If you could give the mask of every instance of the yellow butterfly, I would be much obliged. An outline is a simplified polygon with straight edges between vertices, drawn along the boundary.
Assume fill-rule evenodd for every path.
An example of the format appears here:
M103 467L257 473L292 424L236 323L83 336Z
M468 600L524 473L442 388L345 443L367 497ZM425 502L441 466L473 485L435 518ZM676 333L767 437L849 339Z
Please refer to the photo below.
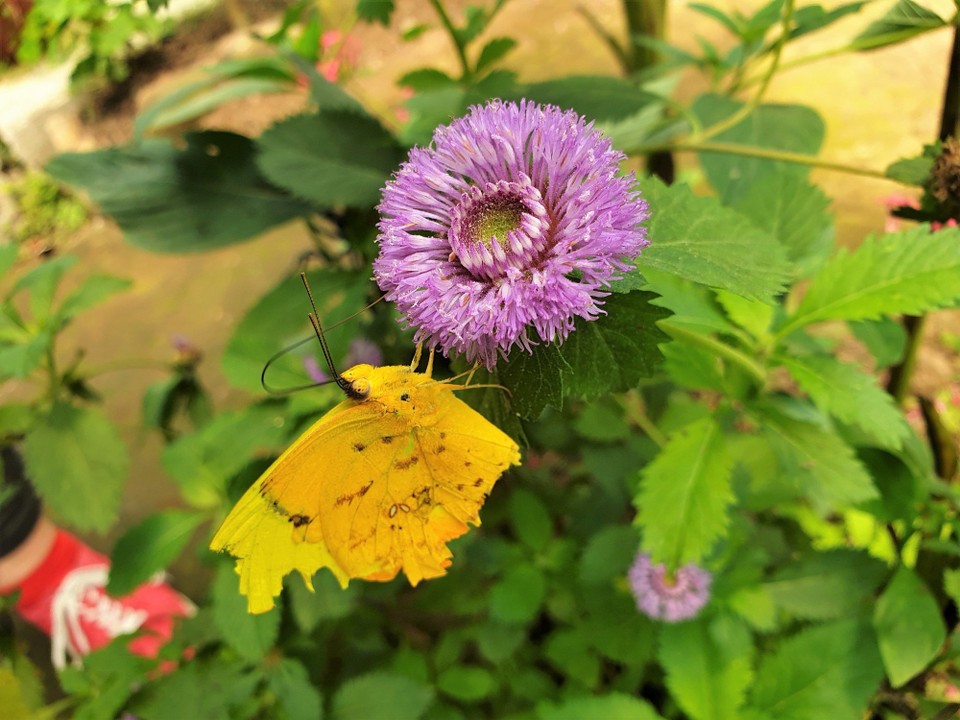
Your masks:
M418 373L419 349L410 367L357 365L338 376L332 365L318 322L310 316L336 381L349 397L318 420L281 455L237 502L211 541L211 550L228 552L236 557L236 571L251 614L270 611L286 574L297 569L312 591L311 577L319 568L328 567L344 587L351 578L387 581L403 570L411 584L444 575L453 555L445 543L467 532L469 524L480 525L479 510L501 473L521 461L517 443L452 393L463 386L432 380L432 353L425 372Z

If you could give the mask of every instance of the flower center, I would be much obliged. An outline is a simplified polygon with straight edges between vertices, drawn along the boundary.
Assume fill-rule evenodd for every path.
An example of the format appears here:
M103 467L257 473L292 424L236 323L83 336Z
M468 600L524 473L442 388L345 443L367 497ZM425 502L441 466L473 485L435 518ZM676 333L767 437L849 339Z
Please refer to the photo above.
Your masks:
M451 226L448 235L453 254L464 268L477 278L490 280L505 276L509 268L526 269L540 256L547 245L547 216L541 194L525 176L518 182L501 181L472 187L462 195L460 201L453 209Z

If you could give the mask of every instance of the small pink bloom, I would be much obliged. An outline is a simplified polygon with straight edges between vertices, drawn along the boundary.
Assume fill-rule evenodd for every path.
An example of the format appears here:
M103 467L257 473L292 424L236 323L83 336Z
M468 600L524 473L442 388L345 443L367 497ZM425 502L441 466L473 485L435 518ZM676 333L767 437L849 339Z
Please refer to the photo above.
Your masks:
M674 623L694 618L709 600L712 577L709 572L692 563L683 566L671 575L667 571L663 563L654 564L647 553L639 552L628 574L628 580L639 610L653 619Z

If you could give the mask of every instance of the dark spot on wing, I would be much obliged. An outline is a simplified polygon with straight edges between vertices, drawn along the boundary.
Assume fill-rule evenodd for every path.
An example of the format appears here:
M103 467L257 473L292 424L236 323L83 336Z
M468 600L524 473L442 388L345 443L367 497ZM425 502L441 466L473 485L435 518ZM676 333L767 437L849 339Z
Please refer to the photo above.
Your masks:
M359 442L355 442L353 446L356 452L362 452L366 447L363 443Z
M472 466L472 462L470 461L465 461L464 466L465 467L470 467Z
M477 478L475 482L473 483L474 487L480 487L483 483L483 478Z
M385 444L390 444L394 440L394 436L384 436L381 438L381 442Z
M439 434L440 440L445 439L446 435L446 433L442 431Z
M294 514L287 519L296 527L300 527L310 522L310 518L304 515L300 514Z
M403 470L408 468L414 465L419 461L419 457L415 455L412 455L408 458L403 460L399 460L394 463L394 467L399 470Z
M436 450L436 453L439 454L445 452L446 448L444 445L439 445Z
M360 488L355 492L342 494L335 499L335 506L339 506L350 503L357 498L365 495L374 482L372 480Z

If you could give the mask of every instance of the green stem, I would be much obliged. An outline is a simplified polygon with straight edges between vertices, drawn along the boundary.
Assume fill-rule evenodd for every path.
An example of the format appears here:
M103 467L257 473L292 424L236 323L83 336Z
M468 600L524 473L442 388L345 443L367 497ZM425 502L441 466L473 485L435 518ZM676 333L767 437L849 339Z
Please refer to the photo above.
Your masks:
M658 60L657 54L654 49L638 44L633 41L634 36L644 36L660 39L664 38L666 23L666 0L622 0L628 35L626 50L626 63L625 68L628 75L654 65Z
M671 149L675 151L712 152L773 160L823 169L838 171L860 176L891 180L883 171L864 168L819 159L815 156L767 148L722 142L699 142L681 141L654 146L642 146L629 150L630 155L647 153L657 149Z
M732 347L708 335L703 335L690 330L678 324L667 321L661 321L660 325L674 339L697 345L713 354L729 361L743 370L754 379L758 387L763 387L766 383L766 369L756 361Z
M464 46L461 42L456 29L453 24L441 1L442 0L428 0L435 10L455 47L462 70L461 82L467 81L472 74Z
M663 448L668 442L667 438L654 424L646 414L643 399L635 390L629 390L622 398L618 398L618 402L627 414L628 418L636 424L658 447Z
M839 55L850 51L854 49L847 45L830 49L793 59L793 60L782 62L779 68L781 72L800 66ZM743 89L750 87L765 80L765 75L745 79L740 86Z
M782 31L773 50L773 57L757 91L751 99L730 116L708 128L699 137L691 138L694 142L705 140L718 135L736 125L755 111L762 101L780 64L783 48L787 39L794 12L794 0L787 0L784 6L782 18Z

